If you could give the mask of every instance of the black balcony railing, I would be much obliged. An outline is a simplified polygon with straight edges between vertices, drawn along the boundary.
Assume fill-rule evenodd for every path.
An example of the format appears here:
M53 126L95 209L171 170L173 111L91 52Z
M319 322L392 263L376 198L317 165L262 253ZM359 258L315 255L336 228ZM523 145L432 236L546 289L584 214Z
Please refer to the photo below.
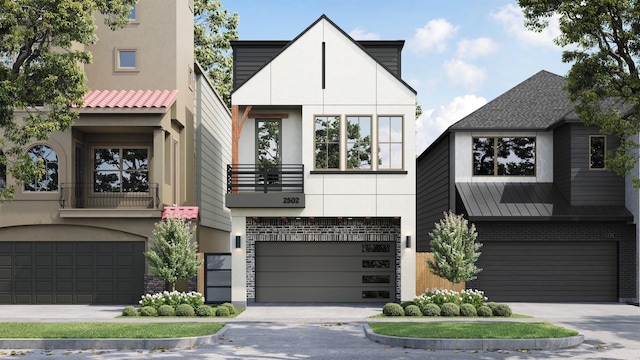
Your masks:
M84 183L80 184L61 184L60 205L63 208L133 208L156 209L160 206L160 202L157 183L149 183L147 191L126 192L114 191L101 191L95 188L94 183Z
M227 193L250 192L261 192L265 193L274 192L285 192L304 193L304 165L300 164L287 164L268 166L262 166L255 164L231 164L227 166Z

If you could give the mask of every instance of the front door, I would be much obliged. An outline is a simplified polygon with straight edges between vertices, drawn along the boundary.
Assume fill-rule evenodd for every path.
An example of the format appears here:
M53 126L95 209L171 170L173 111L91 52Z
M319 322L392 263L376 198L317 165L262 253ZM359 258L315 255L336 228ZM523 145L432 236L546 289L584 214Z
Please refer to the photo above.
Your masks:
M261 188L256 190L266 192L276 190L281 187L280 178L280 167L282 164L281 158L282 154L281 143L281 119L256 119L256 163L258 174L258 183Z

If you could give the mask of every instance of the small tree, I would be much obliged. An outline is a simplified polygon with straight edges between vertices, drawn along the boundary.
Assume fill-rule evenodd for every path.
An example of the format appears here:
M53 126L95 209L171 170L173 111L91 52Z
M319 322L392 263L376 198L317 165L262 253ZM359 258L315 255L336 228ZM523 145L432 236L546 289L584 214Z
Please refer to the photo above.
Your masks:
M174 291L176 282L180 280L189 278L195 276L202 263L198 258L197 253L197 244L190 241L195 231L195 226L192 227L191 223L184 218L176 217L169 217L155 224L155 228L153 231L155 241L150 250L144 253L152 273L158 276L168 284L170 291Z
M476 278L476 274L482 270L476 267L475 264L481 253L479 250L483 244L475 242L477 235L475 227L472 223L469 228L468 221L461 215L456 215L450 211L443 214L445 217L436 224L434 230L428 234L432 239L430 243L431 249L433 253L433 261L429 259L427 261L430 270L436 275L444 278L452 282L452 290L456 283L472 280Z

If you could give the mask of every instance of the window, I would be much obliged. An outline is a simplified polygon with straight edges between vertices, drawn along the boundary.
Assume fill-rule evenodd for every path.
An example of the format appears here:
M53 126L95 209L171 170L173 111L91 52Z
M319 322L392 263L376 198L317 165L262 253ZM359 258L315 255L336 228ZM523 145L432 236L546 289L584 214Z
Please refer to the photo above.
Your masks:
M378 158L378 168L382 170L397 169L403 169L403 118L399 116L382 116L378 118L378 147L379 151Z
M503 138L491 137L478 137L473 139L473 175L506 176L535 176L535 137L507 137Z
M128 16L129 21L131 22L135 22L137 19L137 4L133 4L132 7L132 9Z
M347 120L346 124L347 128L346 134L347 138L347 157L346 161L347 169L371 169L371 117L367 116L347 116Z
M605 169L606 142L606 137L602 135L593 135L589 137L590 146L589 153L589 168L595 170Z
M340 116L316 116L315 121L315 167L318 169L340 169Z
M6 172L7 171L6 166L6 157L5 159L4 154L1 150L0 153L0 189L6 188L7 181L7 177Z
M148 149L144 148L96 148L94 151L94 192L149 192L149 164Z
M116 52L116 70L132 70L136 69L137 65L137 55L136 50L132 50L118 49Z
M58 191L58 158L56 153L51 147L44 145L37 145L32 147L28 150L28 154L31 159L38 168L44 169L44 173L40 179L34 178L32 182L24 184L24 190L28 192L49 192Z

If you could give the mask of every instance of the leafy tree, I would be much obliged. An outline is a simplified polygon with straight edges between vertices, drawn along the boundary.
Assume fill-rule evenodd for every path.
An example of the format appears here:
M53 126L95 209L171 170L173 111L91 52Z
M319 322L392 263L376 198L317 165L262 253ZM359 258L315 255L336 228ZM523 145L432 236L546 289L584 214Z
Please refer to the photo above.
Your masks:
M456 283L472 280L476 278L476 274L482 270L476 267L475 264L481 253L479 250L483 244L475 242L477 235L475 227L472 223L469 228L468 221L461 215L456 215L450 211L444 214L444 219L435 224L435 229L429 234L432 239L430 244L433 255L433 261L429 259L427 261L430 270L436 275L446 279L452 282L452 290Z
M170 291L175 290L175 283L180 280L190 278L196 275L198 270L202 263L198 258L197 253L197 244L190 240L195 232L195 226L192 227L191 223L184 218L174 217L169 217L155 224L155 228L153 231L155 241L150 250L144 253L152 273L158 276L166 282L169 286Z
M0 0L0 132L0 166L20 184L45 177L47 170L42 162L33 162L26 152L26 145L34 140L45 140L52 132L69 128L78 115L73 105L81 104L87 90L82 65L91 62L91 54L78 45L89 45L96 42L94 13L99 12L105 14L105 23L114 30L128 24L128 15L135 0ZM12 199L15 191L14 186L0 187L0 199Z
M640 101L640 80L637 63L640 52L640 1L630 0L587 0L579 1L557 0L518 0L525 16L525 23L530 30L540 31L548 26L550 17L559 16L561 34L554 40L558 45L569 48L562 55L563 62L574 63L566 76L567 82L566 88L580 118L587 125L598 125L604 134L615 134L622 142L615 151L607 155L605 162L607 168L621 175L628 174L638 162L638 146L637 135L640 130L640 114L636 111ZM636 176L633 180L636 188L640 187L640 181Z
M230 42L239 38L237 30L239 18L238 13L229 14L228 10L222 10L221 0L194 0L194 15L195 19L194 32L195 58L207 72L227 106L231 107L232 73L232 56L230 52L231 46Z

